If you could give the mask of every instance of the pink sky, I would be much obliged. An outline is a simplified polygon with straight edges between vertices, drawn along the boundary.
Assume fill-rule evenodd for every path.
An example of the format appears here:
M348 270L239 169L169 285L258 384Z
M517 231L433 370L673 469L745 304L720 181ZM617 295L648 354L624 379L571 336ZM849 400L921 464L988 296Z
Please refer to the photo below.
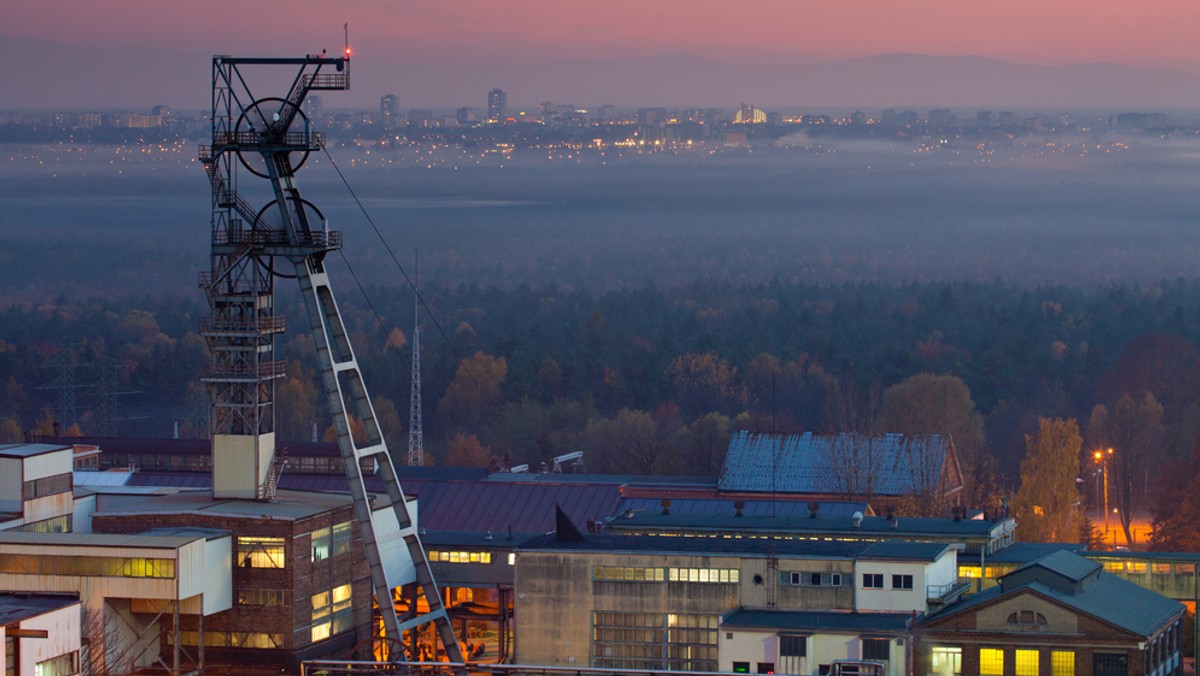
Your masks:
M352 46L362 55L386 61L462 61L685 54L739 62L810 62L896 52L948 55L972 54L1030 64L1059 65L1103 60L1134 66L1200 70L1200 41L1194 34L1200 23L1200 1L1162 0L1144 4L1125 0L865 0L846 2L835 0L533 0L453 0L414 2L407 0L123 0L5 0L0 34L90 46L135 44L156 49L208 53L300 53L340 47L342 22L350 22Z

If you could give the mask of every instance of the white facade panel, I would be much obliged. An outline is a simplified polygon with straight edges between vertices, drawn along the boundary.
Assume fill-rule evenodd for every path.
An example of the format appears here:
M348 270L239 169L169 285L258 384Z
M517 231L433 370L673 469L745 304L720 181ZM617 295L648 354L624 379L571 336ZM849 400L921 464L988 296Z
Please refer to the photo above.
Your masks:
M45 630L49 636L44 639L17 639L22 641L20 651L21 663L17 672L25 676L34 676L36 672L36 665L40 662L79 651L81 643L81 605L77 603L26 620L20 623L20 628L24 630Z
M20 513L22 509L22 491L23 477L22 458L14 458L0 457L0 512Z
M63 449L24 458L24 481L30 481L42 478L64 474L71 474L73 470L73 448L69 447Z

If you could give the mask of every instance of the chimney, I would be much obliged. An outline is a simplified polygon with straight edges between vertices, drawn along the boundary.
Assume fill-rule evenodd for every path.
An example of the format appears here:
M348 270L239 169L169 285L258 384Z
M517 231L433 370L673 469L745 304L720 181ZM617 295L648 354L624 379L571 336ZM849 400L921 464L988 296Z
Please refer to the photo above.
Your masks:
M672 501L669 499L661 499L662 515L666 516L670 514L670 509Z
M817 518L820 504L815 502L808 503L809 514L809 518L813 519Z
M735 510L735 517L739 518L743 517L743 514L745 505L745 501L736 501L732 504Z

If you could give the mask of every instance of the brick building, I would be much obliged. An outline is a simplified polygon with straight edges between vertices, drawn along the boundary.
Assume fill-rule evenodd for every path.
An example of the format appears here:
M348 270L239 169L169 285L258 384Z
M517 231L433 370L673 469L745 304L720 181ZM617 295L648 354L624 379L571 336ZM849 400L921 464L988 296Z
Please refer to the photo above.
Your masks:
M1066 551L1057 551L1002 576L997 586L949 605L917 622L914 641L914 674L973 674L1003 676L1094 674L1100 676L1168 675L1182 673L1181 654L1183 605L1103 571L1103 565Z

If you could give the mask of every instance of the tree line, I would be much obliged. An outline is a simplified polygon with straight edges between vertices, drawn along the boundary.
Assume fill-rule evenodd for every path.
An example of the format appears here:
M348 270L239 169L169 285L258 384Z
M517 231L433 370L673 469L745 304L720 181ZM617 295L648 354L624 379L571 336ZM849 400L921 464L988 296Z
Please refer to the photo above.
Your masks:
M1164 476L1178 484L1197 463L1192 443L1200 431L1200 281L1172 280L1149 286L1023 288L1006 282L958 282L736 285L702 281L663 290L653 285L594 294L571 287L426 287L421 317L426 447L431 461L442 464L539 463L566 451L583 450L591 472L718 474L730 431L950 433L962 458L970 505L1000 510L1007 499L1018 515L1061 512L1057 505L1094 500L1092 452L1113 447L1109 487L1125 528L1135 509L1159 508L1153 497L1188 495L1188 486L1160 487ZM175 421L186 435L206 434L207 395L195 379L208 358L195 326L208 309L192 299L127 298L11 305L0 312L0 436L9 441L39 427L97 433L101 400L88 370L105 359L120 365L121 410L148 420L120 422L120 434L166 434ZM344 294L342 308L384 431L393 447L402 451L406 442L412 302L411 291L372 286L370 308L355 294ZM288 361L288 378L277 385L277 433L283 442L307 440L328 427L309 336L293 330L279 339L276 355ZM1051 462L1054 468L1070 467L1074 493L1062 493L1058 501L1018 494L1028 477L1046 475L1034 460L1043 447L1078 456L1076 463ZM61 419L59 380L65 364L76 364L75 419ZM286 294L279 304L293 327L303 325L303 308ZM1071 522L1046 526L1055 538L1086 532ZM1185 519L1186 510L1177 505L1160 520ZM1079 444L1059 426L1073 424Z

